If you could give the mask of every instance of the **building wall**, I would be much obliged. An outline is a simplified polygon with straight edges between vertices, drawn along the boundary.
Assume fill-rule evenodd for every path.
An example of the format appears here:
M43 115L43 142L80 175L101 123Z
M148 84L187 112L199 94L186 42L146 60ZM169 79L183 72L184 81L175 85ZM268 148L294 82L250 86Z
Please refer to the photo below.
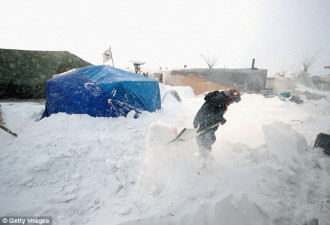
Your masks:
M273 93L277 95L278 95L284 92L289 92L293 90L293 84L290 79L282 78L276 78L273 83Z
M236 88L240 91L246 92L259 93L265 90L267 74L267 69L221 69L217 68L211 69L199 68L194 69L184 69L174 70L164 73L164 83L166 84L178 86L191 86L195 93L202 93L208 91L231 88Z
M191 75L171 75L170 72L164 72L163 77L163 83L167 85L178 86L188 86L192 87L193 90L196 95L203 94L201 93L209 92L217 90L221 90L231 88L228 86L226 86L214 83L198 77Z

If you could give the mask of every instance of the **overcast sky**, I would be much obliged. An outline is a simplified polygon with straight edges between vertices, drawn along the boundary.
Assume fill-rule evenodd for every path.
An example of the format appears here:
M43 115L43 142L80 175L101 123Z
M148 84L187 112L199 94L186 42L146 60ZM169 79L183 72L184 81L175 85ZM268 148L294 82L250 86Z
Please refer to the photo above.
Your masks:
M186 64L189 68L208 67L201 55L208 56L215 55L219 57L217 68L247 68L251 66L252 58L256 59L255 67L269 69L268 75L272 75L280 71L283 66L290 66L296 69L305 54L311 55L320 48L319 59L312 68L311 73L321 75L330 74L330 70L325 70L323 66L330 66L330 0L324 0L146 0L0 0L0 48L34 50L66 50L94 64L102 64L102 53L111 45L116 67L130 67L129 60L138 60L146 62L145 67L156 68L160 67L181 68Z

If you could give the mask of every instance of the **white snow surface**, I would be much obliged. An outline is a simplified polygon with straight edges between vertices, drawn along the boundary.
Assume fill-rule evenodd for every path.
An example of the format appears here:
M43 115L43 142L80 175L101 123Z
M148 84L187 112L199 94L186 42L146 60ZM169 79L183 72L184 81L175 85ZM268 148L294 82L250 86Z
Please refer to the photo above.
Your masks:
M175 130L179 131L185 127L191 128L194 116L204 101L204 95L195 96L189 87L179 87L161 86L161 95L172 89L177 90L182 100L178 102L170 93L163 99L162 109L154 113L143 112L138 119L133 119L134 113L130 114L125 118L94 118L87 115L69 115L62 113L56 114L38 121L44 109L44 104L31 102L2 102L3 117L7 127L18 134L17 139L0 129L0 216L52 216L55 224L131 225L136 224L152 225L171 224L211 225L215 224L238 225L254 225L311 224L317 219L320 225L330 224L330 158L319 148L313 148L316 135L321 132L330 133L330 107L329 98L313 101L305 99L303 104L281 101L278 97L268 98L254 94L243 94L241 102L231 105L225 115L227 122L216 131L217 140L213 147L211 159L207 161L205 169L200 167L200 160L195 140L166 145L175 135Z

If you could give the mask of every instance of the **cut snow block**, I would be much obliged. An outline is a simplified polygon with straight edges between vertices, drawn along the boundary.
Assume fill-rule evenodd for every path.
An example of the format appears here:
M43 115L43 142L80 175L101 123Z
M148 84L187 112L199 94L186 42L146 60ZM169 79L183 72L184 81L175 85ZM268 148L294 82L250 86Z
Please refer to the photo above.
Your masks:
M175 138L176 134L176 127L172 125L167 124L161 121L157 121L150 125L149 129L148 144L154 146L160 146L165 144L174 138Z
M305 151L307 147L307 143L305 137L298 133L292 129L291 125L285 124L280 122L276 122L269 125L263 125L263 130L266 144L268 148L280 161L284 161L291 162L292 160L296 163L294 159Z
M250 201L246 194L238 198L236 198L231 194L226 197L216 202L214 210L214 223L210 224L217 224L236 225L240 224L249 225L262 225L269 224L269 218L267 214L260 208L257 205Z
M319 147L323 149L325 154L328 155L330 155L330 135L328 134L323 133L319 133L316 138L315 142L314 147Z

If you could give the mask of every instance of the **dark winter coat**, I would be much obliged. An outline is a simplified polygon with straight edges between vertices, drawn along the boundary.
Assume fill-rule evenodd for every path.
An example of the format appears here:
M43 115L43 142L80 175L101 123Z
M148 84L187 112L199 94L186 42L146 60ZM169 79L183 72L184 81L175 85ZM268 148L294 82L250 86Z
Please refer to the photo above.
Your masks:
M193 125L196 127L199 125L199 131L206 129L218 123L225 121L223 115L226 111L227 107L230 103L229 98L225 95L223 91L219 92L220 91L215 91L207 94L204 98L205 102L197 113L194 119ZM218 126L213 130L217 130Z

